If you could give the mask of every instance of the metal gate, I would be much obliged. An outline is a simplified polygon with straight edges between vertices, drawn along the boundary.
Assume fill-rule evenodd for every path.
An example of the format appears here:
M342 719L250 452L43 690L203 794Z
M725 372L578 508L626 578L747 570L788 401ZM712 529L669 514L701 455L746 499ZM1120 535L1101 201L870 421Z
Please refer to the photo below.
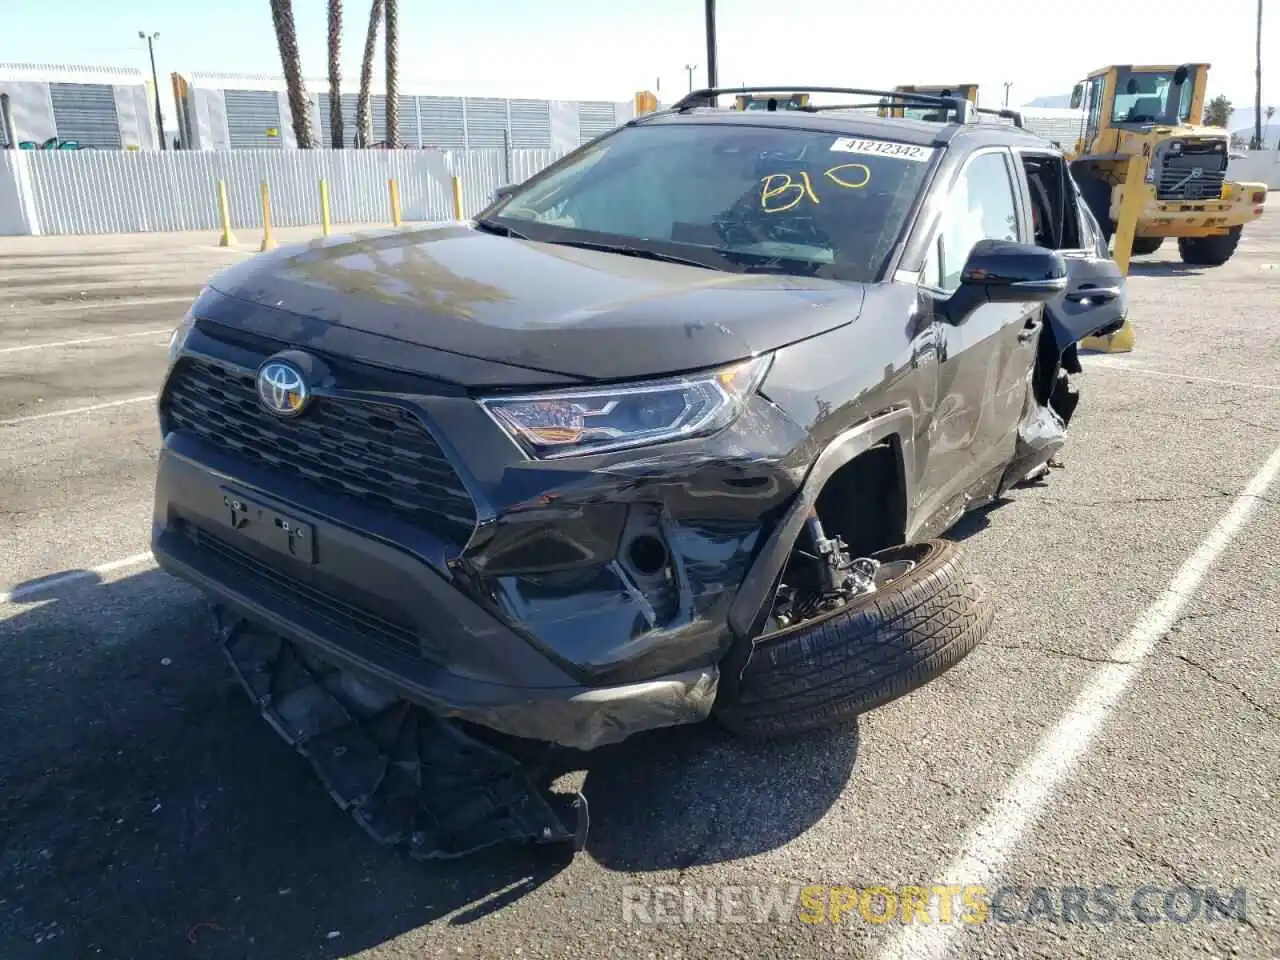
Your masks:
M106 149L122 149L122 140L113 88L109 85L51 82L49 86L57 137L63 141L75 141L84 146Z
M282 147L281 114L278 94L273 91L223 90L230 147L234 149L278 149Z

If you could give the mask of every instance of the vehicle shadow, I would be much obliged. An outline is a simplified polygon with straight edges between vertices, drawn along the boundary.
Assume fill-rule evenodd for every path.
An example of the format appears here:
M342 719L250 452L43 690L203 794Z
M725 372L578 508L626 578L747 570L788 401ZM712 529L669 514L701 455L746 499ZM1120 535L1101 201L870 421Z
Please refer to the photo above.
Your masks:
M464 860L422 862L377 845L333 802L308 767L263 721L209 637L207 606L194 591L156 570L107 583L48 581L49 588L0 607L0 940L0 955L9 960L31 957L346 957L448 916L450 925L465 925L515 902L554 878L572 862L564 850L508 847ZM585 854L607 870L655 870L746 856L776 847L805 832L832 804L852 775L857 733L828 734L778 746L738 742L709 725L660 732L567 760L567 768L586 769L582 790L590 803L591 829Z
M1146 276L1157 277L1180 276L1198 276L1204 273L1205 268L1176 261L1161 260L1153 261L1135 259L1130 262L1129 269L1129 276Z

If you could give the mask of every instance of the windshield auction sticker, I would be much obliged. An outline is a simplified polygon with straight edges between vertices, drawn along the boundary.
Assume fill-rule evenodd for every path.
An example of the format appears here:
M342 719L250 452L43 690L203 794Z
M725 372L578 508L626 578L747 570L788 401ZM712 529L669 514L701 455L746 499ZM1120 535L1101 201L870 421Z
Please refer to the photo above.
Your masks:
M928 162L934 153L934 148L895 142L856 138L843 137L836 139L830 148L833 151L868 155L892 157L917 162Z

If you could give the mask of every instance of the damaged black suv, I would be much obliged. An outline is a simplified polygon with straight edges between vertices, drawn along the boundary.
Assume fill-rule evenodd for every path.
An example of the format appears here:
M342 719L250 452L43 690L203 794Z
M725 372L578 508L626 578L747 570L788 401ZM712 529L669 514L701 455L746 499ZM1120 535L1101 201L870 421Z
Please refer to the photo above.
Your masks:
M720 91L702 91L590 142L521 185L505 188L475 220L319 240L260 255L215 276L175 333L159 406L164 441L158 468L152 549L162 567L212 596L223 642L243 681L284 734L300 744L394 714L400 731L409 709L437 724L433 744L470 730L587 750L642 730L716 717L738 733L773 736L836 723L916 689L964 657L991 625L991 600L965 571L959 546L937 538L964 514L1043 470L1061 445L1078 396L1067 385L1079 339L1118 328L1125 318L1125 286L1057 148L1013 124L986 120L965 101L845 89L839 93L926 101L939 112L932 121L879 118L852 104L744 113L715 106ZM336 794L368 796L343 780L313 745L309 753ZM499 761L484 736L466 740L474 770ZM372 751L384 772L394 748Z

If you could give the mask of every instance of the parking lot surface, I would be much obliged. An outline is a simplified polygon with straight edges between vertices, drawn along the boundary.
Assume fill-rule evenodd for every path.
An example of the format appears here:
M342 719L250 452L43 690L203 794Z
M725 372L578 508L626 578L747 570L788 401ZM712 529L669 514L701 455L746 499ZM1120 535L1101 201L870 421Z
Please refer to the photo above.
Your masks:
M591 802L590 842L576 860L520 849L457 862L420 863L376 846L340 810L246 699L210 638L200 597L155 569L148 552L152 475L159 438L154 407L169 331L208 276L251 251L218 249L215 237L0 239L0 957L590 957L816 957L1280 957L1280 479L1280 219L1247 227L1239 254L1221 269L1184 268L1171 244L1131 270L1135 352L1089 358L1062 468L953 529L999 602L989 640L942 679L844 729L778 745L742 743L710 725L658 732L588 756L564 778ZM709 920L652 888L678 886L722 898L773 890L950 884L1012 888L986 922L940 926L867 917L862 909L756 922L728 908ZM1110 921L1063 922L1064 888L1114 887L1118 910ZM1246 917L1212 918L1207 889L1245 892Z

